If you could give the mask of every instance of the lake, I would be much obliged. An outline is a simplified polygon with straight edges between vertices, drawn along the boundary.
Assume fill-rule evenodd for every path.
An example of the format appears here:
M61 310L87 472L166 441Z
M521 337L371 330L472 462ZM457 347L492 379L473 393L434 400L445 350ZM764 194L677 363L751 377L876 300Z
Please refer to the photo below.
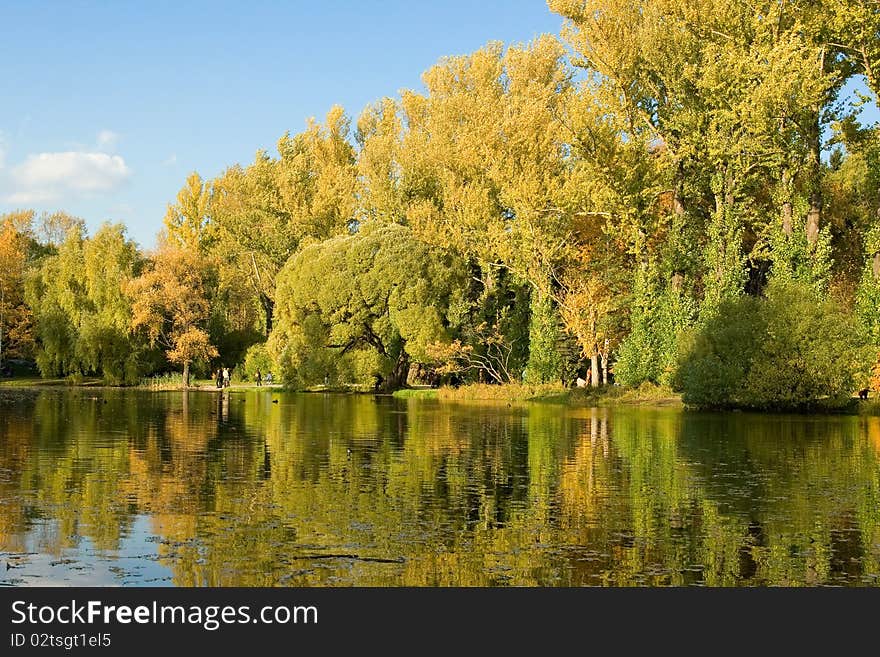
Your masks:
M298 394L275 391L175 392L80 388L0 389L0 585L172 586L722 586L819 585L876 586L880 577L880 417L693 413L676 408L619 407L588 408L549 404L459 403L365 395Z

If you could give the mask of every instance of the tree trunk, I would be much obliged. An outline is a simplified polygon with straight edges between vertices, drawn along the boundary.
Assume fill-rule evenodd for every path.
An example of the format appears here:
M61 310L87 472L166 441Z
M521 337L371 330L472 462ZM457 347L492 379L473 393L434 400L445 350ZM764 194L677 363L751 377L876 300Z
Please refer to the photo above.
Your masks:
M810 144L809 163L809 198L810 208L808 212L806 224L806 236L810 246L815 245L818 238L823 204L821 185L822 170L821 165L821 115L822 109L821 105L815 105L810 108L808 139ZM824 52L821 59L819 74L824 74L826 70Z
M813 190L810 195L810 209L807 216L806 231L807 239L810 245L815 245L818 238L822 209L822 196L820 190Z
M591 373L590 382L592 387L599 387L599 378L600 374L599 369L599 358L598 351L595 347L591 356Z
M679 217L684 215L685 211L682 198L678 189L675 189L673 197L673 210L675 215Z
M793 232L793 207L791 197L791 175L787 166L783 168L782 177L783 194L782 211L782 227L783 233L787 236L791 236Z
M684 175L682 162L679 160L676 166L676 171L673 189L673 211L676 217L681 217L685 214L685 210L682 191Z
M274 308L274 301L265 294L261 293L259 298L265 314L266 333L267 337L271 332L273 326Z
M190 365L189 361L185 361L183 367L183 377L184 387L188 388L190 385Z
M601 382L603 386L608 386L608 361L607 356L603 356L602 361L602 365L601 370L602 380Z
M673 291L677 293L681 291L683 285L684 277L681 273L677 271L672 274L670 282L671 288Z
M406 387L410 363L409 355L403 350L402 350L388 378L384 383L386 391L394 391Z
M872 266L872 272L874 280L880 278L880 251L874 253L873 257ZM876 215L878 223L880 223L880 207L877 208Z

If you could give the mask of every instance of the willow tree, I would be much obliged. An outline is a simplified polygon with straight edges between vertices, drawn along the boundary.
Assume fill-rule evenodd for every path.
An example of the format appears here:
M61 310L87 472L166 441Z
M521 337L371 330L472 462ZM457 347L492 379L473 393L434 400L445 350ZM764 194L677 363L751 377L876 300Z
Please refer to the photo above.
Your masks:
M104 224L83 246L83 281L89 305L87 311L80 316L78 350L87 366L93 370L100 371L106 380L113 383L136 383L142 367L139 361L145 346L131 331L132 306L124 288L140 271L143 259L135 243L127 237L124 227L119 224Z
M448 329L455 323L456 300L464 283L465 272L460 261L442 250L419 241L407 227L393 224L368 223L355 235L340 236L306 246L290 260L279 275L278 291L278 323L270 339L270 348L285 371L285 379L297 385L310 385L328 380L351 382L359 375L373 375L384 389L395 389L406 385L410 362L430 362L430 346L449 339Z
M137 247L127 236L122 224L104 224L90 238L80 223L73 223L56 253L44 257L28 277L27 300L33 311L36 328L37 345L36 362L43 376L100 374L111 384L134 383L139 375L139 358L142 345L130 334L131 302L122 289L138 273L141 260Z

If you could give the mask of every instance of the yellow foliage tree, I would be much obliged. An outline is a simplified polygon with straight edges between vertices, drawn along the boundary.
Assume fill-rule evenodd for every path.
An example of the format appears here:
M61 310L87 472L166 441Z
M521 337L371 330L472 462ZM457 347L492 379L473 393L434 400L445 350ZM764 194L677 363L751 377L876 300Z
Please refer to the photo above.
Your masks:
M19 212L0 217L0 367L4 358L27 356L31 354L34 342L33 337L32 312L25 302L24 295L24 282L27 260L30 230L34 212Z
M132 329L145 331L152 346L158 345L166 349L166 356L170 362L182 365L184 385L188 387L190 383L190 366L195 361L212 358L218 355L217 349L212 345L205 325L211 312L207 293L214 273L198 253L172 245L166 240L161 243L146 271L126 287L132 301Z

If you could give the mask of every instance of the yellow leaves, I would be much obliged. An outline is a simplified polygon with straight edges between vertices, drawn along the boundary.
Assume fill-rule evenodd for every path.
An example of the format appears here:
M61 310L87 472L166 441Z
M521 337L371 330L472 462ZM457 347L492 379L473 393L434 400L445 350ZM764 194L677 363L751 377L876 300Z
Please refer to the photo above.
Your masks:
M169 204L164 221L165 229L169 238L179 247L196 251L203 249L209 222L211 199L211 189L210 184L204 183L198 173L194 172L189 175L183 188L178 192L176 204Z
M614 308L612 292L599 277L585 272L573 272L564 278L561 290L557 296L559 312L567 331L575 337L581 347L584 356L589 357L596 353L598 344L611 337L605 327L604 321Z
M208 359L218 356L218 351L210 342L210 337L205 330L194 327L189 327L176 335L173 348L167 352L167 358L174 363L184 364L199 359Z
M13 355L18 356L28 355L33 346L32 312L24 301L24 281L28 243L25 231L29 231L33 213L14 213L0 217L0 330L3 339L0 359Z
M150 268L139 277L128 284L126 289L132 301L132 329L146 331L152 345L159 344L168 349L167 356L172 362L185 364L195 359L212 357L217 353L203 327L210 313L208 298L208 280L212 275L210 263L197 253L179 248L170 243L164 243L154 255Z
M278 142L279 159L259 150L252 165L230 167L211 184L210 221L208 225L209 247L206 251L218 257L224 280L245 281L266 314L266 326L271 325L276 276L287 260L310 239L321 240L347 232L355 216L358 178L353 146L348 142L350 123L341 107L334 106L327 114L324 124L311 119L304 131L296 135L284 134Z
M358 121L356 139L361 146L357 163L359 182L358 193L361 198L360 209L367 219L379 219L391 222L400 222L404 215L404 201L400 186L401 171L400 160L400 140L402 136L402 127L397 105L391 98L385 98L375 104L366 108Z
M334 106L328 113L323 127L311 120L305 132L291 137L286 135L279 141L278 148L281 158L274 166L279 199L290 219L300 226L300 235L309 234L327 237L344 230L354 213L355 190L357 181L354 152L348 140L351 123L340 106Z
M569 184L568 141L572 135L561 119L569 112L574 90L560 43L552 36L543 36L530 45L504 49L500 43L491 43L470 55L444 58L423 75L427 93L404 92L398 106L388 99L366 111L359 122L360 153L366 216L391 221L406 220L420 238L432 244L453 248L482 262L502 262L524 275L553 266L561 253L557 244L566 237L576 191Z
M20 278L23 272L26 254L25 250L26 244L21 234L16 228L14 223L10 221L4 221L0 226L0 278L0 285L4 284L13 277Z

